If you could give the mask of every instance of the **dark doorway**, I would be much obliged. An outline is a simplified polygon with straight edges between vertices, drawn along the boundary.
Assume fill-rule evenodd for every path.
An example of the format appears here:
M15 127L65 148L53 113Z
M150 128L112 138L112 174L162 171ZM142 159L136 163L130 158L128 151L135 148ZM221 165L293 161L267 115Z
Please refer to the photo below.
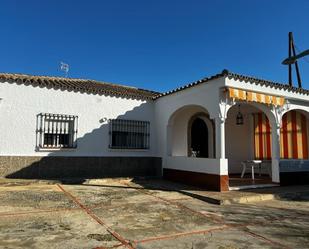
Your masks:
M207 158L209 157L208 150L208 129L206 123L200 118L196 118L193 122L191 128L191 145L192 155L198 157L202 157Z

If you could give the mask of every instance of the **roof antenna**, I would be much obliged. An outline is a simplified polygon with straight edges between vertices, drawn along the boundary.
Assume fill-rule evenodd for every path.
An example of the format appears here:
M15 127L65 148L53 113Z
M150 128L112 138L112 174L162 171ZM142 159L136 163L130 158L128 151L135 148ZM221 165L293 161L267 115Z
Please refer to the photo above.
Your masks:
M63 63L65 62L60 62L60 70L64 72L66 79L68 76L69 68L69 64Z
M288 65L289 67L288 76L289 74L289 85L292 86L293 86L292 73L292 65L295 64L296 73L297 75L298 87L301 88L302 88L301 79L298 64L297 60L307 55L309 55L309 49L302 52L297 55L296 54L295 50L295 46L292 32L289 32L289 46L288 55L289 57L285 59L282 63L284 65Z

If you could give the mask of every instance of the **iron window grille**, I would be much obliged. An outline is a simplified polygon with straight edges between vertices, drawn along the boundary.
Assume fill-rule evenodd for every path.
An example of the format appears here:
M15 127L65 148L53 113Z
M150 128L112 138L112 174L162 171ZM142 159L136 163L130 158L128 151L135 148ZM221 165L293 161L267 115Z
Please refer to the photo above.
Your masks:
M116 149L149 149L150 139L150 122L146 121L129 120L115 119L109 119L109 138L110 136L109 144L109 148Z
M77 133L78 117L71 115L54 114L46 113L42 113L37 115L37 139L39 148L77 148L77 143L76 141L77 137Z

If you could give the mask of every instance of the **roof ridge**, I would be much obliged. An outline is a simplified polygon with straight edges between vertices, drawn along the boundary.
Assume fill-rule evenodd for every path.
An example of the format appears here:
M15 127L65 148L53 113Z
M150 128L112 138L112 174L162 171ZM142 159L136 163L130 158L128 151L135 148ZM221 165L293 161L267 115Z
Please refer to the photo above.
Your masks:
M252 79L262 81L274 83L278 84L287 85L287 83L279 82L274 81L262 78L261 78L254 76L245 75L233 72L226 69L225 68L222 72L223 75L229 77L237 76L238 77L242 77L244 79Z
M185 89L190 88L194 86L198 85L202 83L204 83L213 79L216 79L224 76L225 73L229 71L225 69L220 73L197 80L193 82L188 83L171 90L164 92L154 97L154 99L156 99L164 96L169 95L176 92L181 91Z
M0 72L0 75L4 75L17 76L29 77L36 78L34 77L41 78L46 78L55 79L72 80L78 80L87 81L91 81L91 79L76 78L66 77L55 76L41 75L34 75L22 73L12 73Z
M37 75L33 75L21 73L8 73L0 72L0 77L3 76L22 77L33 79L41 79L58 80L73 81L71 82L77 81L90 82L98 84L103 84L112 86L117 87L130 88L128 89L143 91L156 94L160 94L161 93L151 90L145 89L127 85L125 85L121 83L116 83L108 82L97 80L91 79L64 77L57 76Z
M247 82L251 81L252 82L262 85L273 86L273 87L292 91L298 93L302 93L308 95L309 95L309 90L306 89L293 86L290 86L286 83L282 83L264 79L258 78L252 76L248 76L232 72L227 69L223 69L221 72L212 76L209 76L201 79L184 85L168 91L160 94L154 97L154 99L156 99L185 89L193 87L200 84L208 82L208 81L223 77L233 78L234 79Z
M253 76L244 75L229 71L229 70L224 69L222 72L223 75L230 78L237 78L246 81L251 81L265 85L265 84L269 84L280 87L283 87L287 89L296 91L300 92L307 91L309 92L309 90L304 88L300 88L296 86L291 86L286 83L287 82L282 82L274 81L266 79Z
M150 90L119 84L89 79L73 78L69 78L54 76L44 76L14 73L0 73L0 79L12 80L14 81L18 80L25 84L29 84L45 86L50 86L49 84L56 88L60 88L77 91L82 91L94 93L102 93L113 94L131 97L136 97L150 99L156 99L180 91L184 90L209 81L223 77L227 77L231 79L258 84L262 86L268 86L298 93L309 95L309 90L289 85L285 83L281 83L245 75L235 73L225 69L220 73L207 77L201 79L162 93ZM90 84L82 84L84 83L92 83Z
M126 96L132 98L151 99L161 93L153 91L139 88L135 87L112 83L89 79L73 78L69 78L53 76L42 76L25 74L11 73L0 73L0 80L4 80L18 83L19 84L23 84L44 87L51 87L57 89L62 89L72 91L86 92L96 94L100 93L103 94Z

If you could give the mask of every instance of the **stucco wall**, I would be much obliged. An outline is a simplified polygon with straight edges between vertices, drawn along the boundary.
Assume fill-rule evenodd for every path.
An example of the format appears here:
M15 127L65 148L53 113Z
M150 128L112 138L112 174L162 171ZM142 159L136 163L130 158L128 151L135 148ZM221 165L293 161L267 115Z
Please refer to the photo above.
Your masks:
M69 156L71 157L82 156L156 156L156 142L154 116L154 103L145 101L118 97L96 95L43 88L23 85L18 85L14 83L0 83L0 98L2 98L0 105L0 136L1 140L0 147L0 156ZM36 151L36 115L43 112L48 113L77 115L79 119L78 124L77 145L77 149L58 151ZM101 123L101 118L119 118L150 121L150 150L140 151L128 151L110 150L108 147L109 141L108 126L107 122Z
M182 156L169 156L165 158L166 162L166 166L165 168L173 169L185 171L190 171L202 173L221 175L228 175L227 160L225 159L203 158L186 157ZM221 165L222 167L219 166Z

